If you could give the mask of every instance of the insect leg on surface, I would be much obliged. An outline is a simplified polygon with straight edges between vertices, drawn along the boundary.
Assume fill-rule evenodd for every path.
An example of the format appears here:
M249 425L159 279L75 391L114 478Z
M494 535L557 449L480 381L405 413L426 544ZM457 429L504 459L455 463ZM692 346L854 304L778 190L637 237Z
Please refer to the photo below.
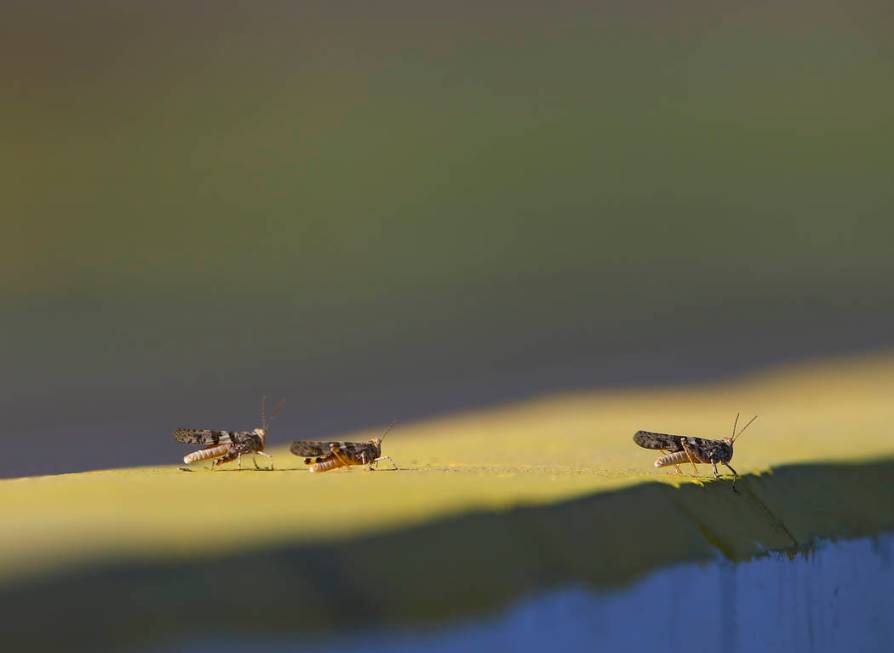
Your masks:
M369 468L370 471L378 471L377 466L379 462L386 460L390 462L392 466L392 471L397 471L400 469L399 467L390 456L380 456L371 462Z
M693 453L688 445L687 445L685 437L680 439L680 443L693 469L693 474L696 478L699 476L695 461L697 457Z
M268 459L270 463L270 468L264 468L260 467L257 463L256 456L253 455L252 460L256 469L259 470L270 471L274 471L274 464L273 459L271 455L263 451L258 451L254 454L260 455Z

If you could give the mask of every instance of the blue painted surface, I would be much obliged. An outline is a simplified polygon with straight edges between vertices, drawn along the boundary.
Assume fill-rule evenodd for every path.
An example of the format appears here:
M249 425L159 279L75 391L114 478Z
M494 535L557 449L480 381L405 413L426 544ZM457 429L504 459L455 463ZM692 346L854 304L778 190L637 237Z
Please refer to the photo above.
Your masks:
M473 651L595 651L626 652L653 651L688 652L705 646L733 652L894 652L894 534L876 538L825 543L816 549L792 558L778 553L737 564L720 560L707 564L686 564L663 570L618 591L602 592L583 587L569 587L521 600L501 613L462 623L409 632L378 631L315 642L296 640L208 640L176 649L195 653L256 651L270 653L293 651L356 653L371 651L453 653Z

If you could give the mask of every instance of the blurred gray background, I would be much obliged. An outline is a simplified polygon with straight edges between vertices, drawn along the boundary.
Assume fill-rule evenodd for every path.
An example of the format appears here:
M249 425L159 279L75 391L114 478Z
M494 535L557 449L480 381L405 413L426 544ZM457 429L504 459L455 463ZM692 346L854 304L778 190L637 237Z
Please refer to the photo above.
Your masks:
M185 453L169 436L176 425L254 428L261 394L289 401L270 439L276 444L571 388L669 383L723 377L758 366L894 345L892 146L894 142L894 18L890 2L623 2L612 3L131 2L6 1L0 9L0 173L0 384L0 476L176 461Z

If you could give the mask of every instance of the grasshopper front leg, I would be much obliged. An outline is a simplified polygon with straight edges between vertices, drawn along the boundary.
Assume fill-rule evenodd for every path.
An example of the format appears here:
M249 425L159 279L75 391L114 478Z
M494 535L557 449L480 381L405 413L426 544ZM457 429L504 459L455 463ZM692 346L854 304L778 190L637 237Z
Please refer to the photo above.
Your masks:
M392 471L396 471L400 469L393 460L390 456L381 456L373 460L369 468L372 472L376 470L377 465L380 461L387 460L391 463L392 467Z
M270 468L261 468L257 463L255 456L253 456L253 460L256 470L274 471L274 464L273 460L272 455L262 451L257 451L253 453L264 456L269 459L270 463Z

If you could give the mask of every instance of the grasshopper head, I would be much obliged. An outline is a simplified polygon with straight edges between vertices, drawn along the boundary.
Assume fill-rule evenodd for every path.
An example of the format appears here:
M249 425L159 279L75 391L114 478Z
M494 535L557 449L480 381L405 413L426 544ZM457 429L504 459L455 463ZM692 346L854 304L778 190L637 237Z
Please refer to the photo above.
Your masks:
M261 444L261 448L263 449L267 432L267 429L263 427L253 429L253 433L259 437Z
M376 457L381 457L381 444L385 437L389 432L396 422L396 420L390 424L380 436L369 439L369 444L375 448L376 452Z

